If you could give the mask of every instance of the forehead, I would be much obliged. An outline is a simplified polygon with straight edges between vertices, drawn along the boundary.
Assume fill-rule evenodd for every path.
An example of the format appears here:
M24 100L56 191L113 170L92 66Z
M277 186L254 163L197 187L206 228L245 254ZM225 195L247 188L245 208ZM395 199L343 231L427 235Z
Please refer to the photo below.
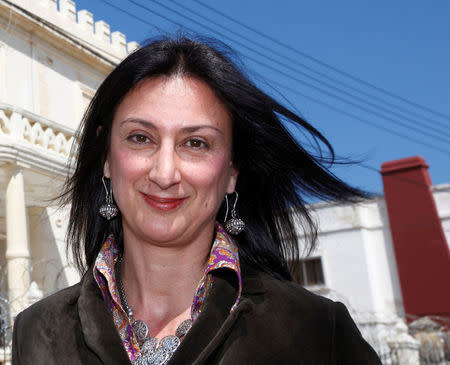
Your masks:
M198 124L210 124L218 128L231 129L231 119L229 110L208 84L196 78L188 76L160 76L155 78L146 79L141 82L125 96L116 110L113 120L114 125L128 119L137 118L149 121L161 127L187 127Z

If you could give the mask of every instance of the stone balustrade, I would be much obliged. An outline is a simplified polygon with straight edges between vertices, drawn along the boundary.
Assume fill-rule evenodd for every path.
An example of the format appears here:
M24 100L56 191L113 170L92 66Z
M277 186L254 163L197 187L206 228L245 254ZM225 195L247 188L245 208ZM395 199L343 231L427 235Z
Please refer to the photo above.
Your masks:
M57 165L58 170L64 170L67 165L68 159L72 158L73 144L77 142L74 136L75 131L69 128L25 110L2 103L0 103L0 160L11 160L11 157L18 158L25 163L36 164L40 159L50 161L46 164Z

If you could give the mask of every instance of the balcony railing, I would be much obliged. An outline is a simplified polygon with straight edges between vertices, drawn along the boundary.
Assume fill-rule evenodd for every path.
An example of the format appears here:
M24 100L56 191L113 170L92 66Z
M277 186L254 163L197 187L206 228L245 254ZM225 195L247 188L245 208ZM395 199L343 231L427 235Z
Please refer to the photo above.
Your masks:
M44 168L52 166L60 169L65 169L67 165L68 160L72 158L74 143L76 144L75 131L65 126L20 108L4 103L0 103L0 160L13 162L21 161L33 165L39 165L39 162L46 161L39 166Z

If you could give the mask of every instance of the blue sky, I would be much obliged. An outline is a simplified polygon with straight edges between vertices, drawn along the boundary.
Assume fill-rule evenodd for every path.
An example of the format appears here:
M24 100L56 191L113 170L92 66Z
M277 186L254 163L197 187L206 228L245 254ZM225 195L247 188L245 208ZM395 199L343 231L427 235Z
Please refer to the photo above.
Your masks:
M139 42L162 33L173 33L181 29L215 37L227 43L237 51L245 65L251 78L264 89L301 114L328 138L340 157L363 161L358 165L338 167L333 171L350 183L377 193L382 193L381 177L376 171L384 161L417 155L424 157L430 166L430 174L434 184L450 182L450 2L446 0L420 1L416 0L380 1L373 2L352 0L340 1L328 1L209 0L76 0L77 10L86 9L93 13L95 20L104 20L111 25L111 31L119 30L127 36L127 40ZM234 22L231 18L277 41L272 41ZM202 3L227 15L228 19L202 5ZM133 17L111 6L108 2L134 15ZM367 83L379 88L369 87Z

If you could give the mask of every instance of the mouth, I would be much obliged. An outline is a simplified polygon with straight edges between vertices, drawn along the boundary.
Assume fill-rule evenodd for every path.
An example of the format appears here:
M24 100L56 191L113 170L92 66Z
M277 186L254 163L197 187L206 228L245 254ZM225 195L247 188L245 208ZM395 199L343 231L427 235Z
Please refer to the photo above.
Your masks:
M143 193L141 193L146 203L152 207L159 210L164 211L169 211L175 209L183 203L186 199L187 198L172 198L160 197L152 195L147 195Z

